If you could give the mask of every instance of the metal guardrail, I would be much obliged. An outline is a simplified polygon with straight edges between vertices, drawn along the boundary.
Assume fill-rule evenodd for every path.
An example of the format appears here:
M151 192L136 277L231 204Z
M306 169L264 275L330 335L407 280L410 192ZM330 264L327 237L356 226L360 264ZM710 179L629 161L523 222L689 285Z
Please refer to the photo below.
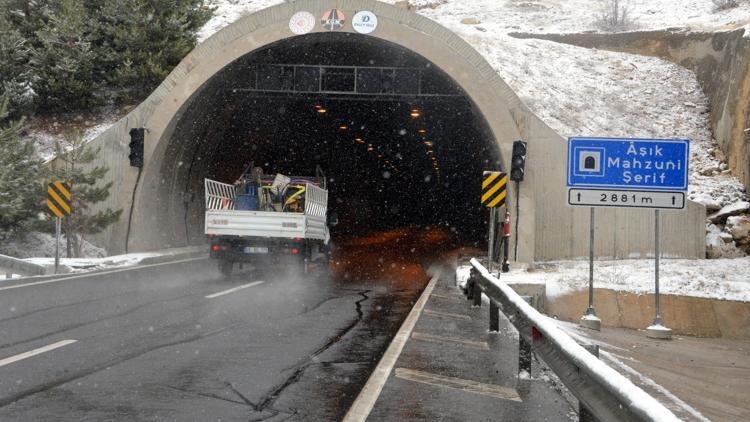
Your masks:
M18 274L26 276L43 275L45 274L45 267L36 264L30 263L20 259L4 255L0 255L0 273L6 273L9 279L11 274Z
M581 404L580 420L617 421L680 421L675 415L655 399L622 375L598 359L598 348L588 350L575 341L551 320L537 311L511 288L491 274L475 259L471 259L471 276L466 287L468 298L473 300L474 306L480 306L483 292L490 300L490 331L499 330L499 310L503 311L519 333L519 372L526 370L530 375L532 350L551 368Z

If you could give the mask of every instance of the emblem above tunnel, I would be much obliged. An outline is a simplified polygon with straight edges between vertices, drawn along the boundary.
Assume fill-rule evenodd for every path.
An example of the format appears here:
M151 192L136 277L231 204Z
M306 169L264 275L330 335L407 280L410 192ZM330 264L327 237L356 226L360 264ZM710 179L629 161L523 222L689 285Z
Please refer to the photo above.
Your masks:
M329 31L335 31L340 30L344 27L346 20L346 16L341 10L337 9L332 9L329 11L325 12L321 19L321 24L323 28Z

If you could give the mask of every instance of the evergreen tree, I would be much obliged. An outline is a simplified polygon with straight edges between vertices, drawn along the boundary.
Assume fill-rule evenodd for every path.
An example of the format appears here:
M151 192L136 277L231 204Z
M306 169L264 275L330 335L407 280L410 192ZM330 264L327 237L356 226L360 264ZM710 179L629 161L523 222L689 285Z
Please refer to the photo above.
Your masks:
M0 14L0 97L7 97L9 102L7 112L11 118L17 118L30 110L34 99L34 94L31 88L31 74L28 68L28 64L30 56L30 48L26 40L5 15Z
M211 16L212 10L204 6L203 0L122 0L115 2L103 0L88 0L90 8L97 11L96 46L100 60L100 68L99 73L105 75L108 84L117 91L117 98L124 102L132 102L142 100L166 78L171 71L196 45L196 33Z
M43 170L40 161L33 159L33 146L28 142L21 141L21 134L23 127L23 120L11 121L8 116L8 109L9 99L7 95L0 99L0 240L5 240L23 234L41 210L43 192L40 181Z
M42 111L53 112L87 109L99 103L96 93L101 86L94 74L94 64L97 59L96 52L92 50L88 14L82 0L59 0L58 4L41 28L36 33L38 47L33 48L31 63L34 74L34 87L39 99L38 104Z
M92 205L102 202L108 198L112 182L101 185L100 181L109 170L106 166L97 166L92 164L99 154L99 150L87 145L80 132L75 131L65 134L63 142L56 143L57 157L56 164L52 171L55 180L62 180L69 181L72 185L72 214L63 220L63 231L67 240L67 256L81 257L83 241L86 237L100 232L119 220L122 210L114 210L108 209L96 212L91 211Z

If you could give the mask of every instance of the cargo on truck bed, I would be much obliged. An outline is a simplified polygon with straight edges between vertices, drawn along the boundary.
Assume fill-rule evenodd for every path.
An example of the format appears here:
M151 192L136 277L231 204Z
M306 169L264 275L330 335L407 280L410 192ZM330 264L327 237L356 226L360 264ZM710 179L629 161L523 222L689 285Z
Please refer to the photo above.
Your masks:
M205 232L211 239L211 257L221 260L222 272L230 273L234 262L275 262L282 256L295 256L307 268L308 262L318 259L327 259L327 248L330 238L327 222L328 191L323 188L325 180L321 178L307 177L289 177L279 174L273 176L263 175L256 168L251 175L245 175L233 184L205 179Z

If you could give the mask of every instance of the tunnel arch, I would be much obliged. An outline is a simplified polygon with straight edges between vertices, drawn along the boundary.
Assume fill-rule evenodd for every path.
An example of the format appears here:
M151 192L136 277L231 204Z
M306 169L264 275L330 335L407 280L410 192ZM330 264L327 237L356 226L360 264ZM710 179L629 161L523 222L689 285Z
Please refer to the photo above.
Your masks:
M307 11L317 16L334 7L344 11L348 17L361 10L372 11L378 18L378 29L365 36L375 38L412 52L433 64L453 80L471 102L486 124L487 132L495 143L498 159L509 156L513 140L521 139L524 134L515 117L529 113L523 105L482 56L458 36L433 21L408 11L374 0L331 1L327 0L305 0L274 6L245 17L220 31L192 51L141 107L145 112L135 114L146 117L140 121L131 121L130 125L139 124L148 129L145 155L147 164L140 174L135 175L135 189L125 235L126 250L143 250L186 245L190 240L185 230L170 220L179 206L173 194L181 189L167 189L171 200L165 204L165 184L179 185L175 176L164 171L166 162L172 159L169 147L179 123L210 81L230 64L260 49L296 37L289 29L289 17L299 11ZM534 236L526 236L519 248L522 255L530 256L533 249ZM521 197L529 210L533 210L533 196ZM338 32L355 33L348 24ZM312 34L326 32L317 24ZM523 228L530 231L533 224Z
M164 185L176 183L177 172L163 171L166 163L175 158L169 154L169 146L181 120L190 118L190 106L213 77L236 60L262 48L294 38L289 26L290 17L297 12L306 11L318 16L335 7L350 17L357 11L370 11L378 17L379 27L366 37L390 43L424 58L455 81L484 122L498 157L507 164L513 142L520 139L527 142L526 170L523 182L510 184L508 192L514 222L511 236L512 260L526 263L583 257L588 255L589 219L589 210L567 206L568 192L565 186L567 142L525 106L482 56L456 34L427 18L376 0L299 0L283 3L247 16L230 25L196 47L145 101L90 143L101 150L94 165L107 166L110 170L102 181L113 183L112 195L94 208L123 209L123 218L94 239L112 254L186 246L190 241L183 221L181 230L174 222L179 216L169 215L180 188L165 196ZM653 236L641 228L653 223L653 214L647 210L601 209L597 212L595 256L620 258L649 257L653 250ZM688 200L687 213L665 213L662 226L664 253L674 257L705 258L705 207ZM134 128L146 128L145 168L139 169L128 166L129 131ZM486 219L473 215L468 219L478 226L486 225ZM338 33L354 33L348 22ZM476 179L466 178L465 184L480 183L479 172ZM318 22L312 34L323 32ZM483 55L492 56L492 49L483 49ZM194 200L188 196L179 200Z

